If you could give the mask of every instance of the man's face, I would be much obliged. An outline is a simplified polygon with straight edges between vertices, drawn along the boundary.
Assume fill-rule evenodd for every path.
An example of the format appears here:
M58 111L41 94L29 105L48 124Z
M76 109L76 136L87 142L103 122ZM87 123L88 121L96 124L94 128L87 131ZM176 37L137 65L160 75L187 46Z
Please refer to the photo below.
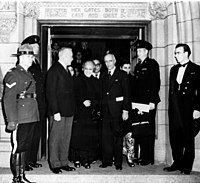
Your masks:
M32 44L30 45L34 48L33 49L34 54L39 54L39 48L40 48L39 44L35 43L36 44Z
M66 49L64 50L63 50L61 59L63 63L64 62L66 65L71 65L71 63L73 59L73 54L71 49Z
M99 73L101 68L101 64L99 60L95 60L93 61L95 65L94 69L94 73Z
M173 54L175 54L175 58L178 63L182 63L186 61L188 58L188 52L184 52L184 51L183 47L179 47L175 49L175 53Z
M148 52L148 50L144 48L138 48L137 51L137 56L140 60L144 60L147 56Z
M76 58L77 60L81 60L82 58L82 53L81 52L77 52L76 54Z
M131 68L130 64L125 64L120 68L123 70L128 74L130 73Z
M114 68L116 61L111 54L109 54L105 56L104 61L106 66L108 70L112 70Z
M32 55L28 55L24 54L26 55L22 55L18 58L20 58L20 65L23 67L29 68L31 66L34 59L34 56Z

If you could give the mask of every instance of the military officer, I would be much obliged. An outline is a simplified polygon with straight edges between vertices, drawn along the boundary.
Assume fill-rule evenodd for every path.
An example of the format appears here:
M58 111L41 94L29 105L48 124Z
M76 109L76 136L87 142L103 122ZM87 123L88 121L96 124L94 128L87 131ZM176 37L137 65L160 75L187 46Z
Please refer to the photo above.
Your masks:
M131 92L132 102L145 104L148 105L150 110L148 116L148 121L151 128L151 135L145 137L139 138L136 139L137 143L139 143L140 149L140 156L141 160L140 164L144 166L150 164L154 164L154 154L155 132L155 121L156 109L157 105L160 101L159 93L160 87L160 77L159 66L158 62L154 59L149 58L149 52L152 48L152 44L144 40L139 40L135 42L135 46L137 51L137 58L139 62L135 65L134 75L131 82L131 88L132 86ZM145 114L140 111L139 110L139 114L141 115Z
M31 66L28 70L30 71L34 78L36 82L36 93L37 95L36 99L38 103L38 106L40 119L37 124L35 122L34 134L32 143L31 147L28 152L26 158L26 171L32 170L33 168L37 168L42 166L42 164L37 163L37 157L39 146L40 138L41 140L41 155L45 157L46 137L46 110L45 89L45 74L42 70L40 66L39 59L40 38L40 37L36 35L31 35L23 40L21 44L21 45L29 43L33 48L34 56L35 54L34 60Z
M36 99L36 90L35 81L30 72L28 72L28 68L32 65L33 57L34 57L33 52L33 48L29 44L25 44L20 46L16 55L19 60L19 64L14 68L7 72L4 79L4 85L5 91L3 97L3 106L5 111L5 115L7 124L7 129L11 131L11 143L12 147L11 158L11 170L13 174L13 183L30 182L30 181L26 179L25 174L25 154L30 147L33 135L34 125L39 119L38 105Z

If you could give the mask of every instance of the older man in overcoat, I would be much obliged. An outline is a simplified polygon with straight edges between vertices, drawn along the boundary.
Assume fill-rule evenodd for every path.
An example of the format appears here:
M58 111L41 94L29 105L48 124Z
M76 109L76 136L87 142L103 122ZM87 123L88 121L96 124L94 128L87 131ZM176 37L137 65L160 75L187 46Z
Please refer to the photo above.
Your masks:
M69 166L68 154L69 152L69 147L71 136L72 123L75 109L75 103L74 92L73 79L67 67L71 64L73 57L72 48L61 48L59 52L59 58L58 62L54 63L51 67L47 73L46 89L46 93L48 105L48 115L50 116L49 135L49 161L52 172L57 174L62 172L62 170L71 171L75 170L75 168Z

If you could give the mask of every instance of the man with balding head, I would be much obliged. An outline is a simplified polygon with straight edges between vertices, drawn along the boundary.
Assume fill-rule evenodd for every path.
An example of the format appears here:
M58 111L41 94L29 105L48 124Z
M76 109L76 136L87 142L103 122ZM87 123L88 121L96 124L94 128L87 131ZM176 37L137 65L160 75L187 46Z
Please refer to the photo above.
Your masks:
M74 114L75 106L74 92L73 79L67 67L70 66L73 59L73 54L71 48L61 48L59 52L59 58L58 62L54 63L51 67L47 73L46 89L46 93L48 105L48 115L50 116L49 137L49 161L52 172L57 174L63 172L61 170L72 171L76 169L68 165L69 162L68 157L69 147L71 136L72 123Z
M116 68L116 60L114 54L108 54L104 57L104 61L108 71L103 72L101 77L102 95L101 93L102 101L102 111L103 115L102 130L102 163L100 166L101 168L105 168L112 165L113 160L114 158L114 164L117 170L122 170L122 163L123 157L122 153L123 147L123 137L115 134L120 128L120 123L125 122L128 118L128 112L130 108L130 96L129 83L129 79L126 73L120 69Z

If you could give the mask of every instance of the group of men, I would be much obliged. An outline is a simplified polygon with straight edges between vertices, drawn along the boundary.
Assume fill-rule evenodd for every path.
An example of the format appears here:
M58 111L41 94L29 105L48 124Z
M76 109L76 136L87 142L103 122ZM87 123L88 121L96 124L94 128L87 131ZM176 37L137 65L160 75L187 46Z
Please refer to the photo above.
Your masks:
M109 166L115 165L116 170L123 170L122 163L123 137L115 135L122 122L128 121L131 111L131 102L148 105L149 109L148 122L153 132L150 136L137 139L141 149L140 156L142 165L154 164L155 123L155 118L157 105L160 101L159 95L160 85L160 79L159 64L153 59L149 58L149 51L153 48L149 42L142 40L138 40L135 45L137 52L138 62L135 68L132 85L125 72L116 67L116 61L115 57L112 53L108 53L104 58L105 65L107 69L100 75L102 113L103 117L102 126L102 140L101 138L102 162L99 168L105 168ZM38 86L38 79L31 68L32 63L37 64L34 49L30 42L25 42L18 48L18 63L16 67L8 71L4 79L5 89L3 99L5 113L7 124L7 129L11 130L12 149L11 156L11 168L13 175L13 183L22 183L22 179L27 180L24 173L25 169L25 154L29 154L29 150L34 142L39 140L33 140L35 136L41 128L39 121L41 122L43 117L43 106L40 105L39 98L43 87ZM193 133L194 129L193 120L200 117L200 67L189 60L191 52L188 44L178 44L175 49L175 58L179 64L172 67L170 74L169 99L169 123L170 141L174 163L169 167L164 168L165 171L174 171L179 170L184 174L191 174L194 157L194 137ZM49 129L49 162L51 171L57 174L63 171L74 171L74 167L69 166L68 154L69 150L75 107L73 78L68 68L70 67L73 59L73 52L71 48L61 48L58 55L59 57L58 62L54 63L47 73L46 82L46 94L48 114L50 120ZM34 159L31 166L40 166ZM138 114L142 115L143 111L138 110Z

